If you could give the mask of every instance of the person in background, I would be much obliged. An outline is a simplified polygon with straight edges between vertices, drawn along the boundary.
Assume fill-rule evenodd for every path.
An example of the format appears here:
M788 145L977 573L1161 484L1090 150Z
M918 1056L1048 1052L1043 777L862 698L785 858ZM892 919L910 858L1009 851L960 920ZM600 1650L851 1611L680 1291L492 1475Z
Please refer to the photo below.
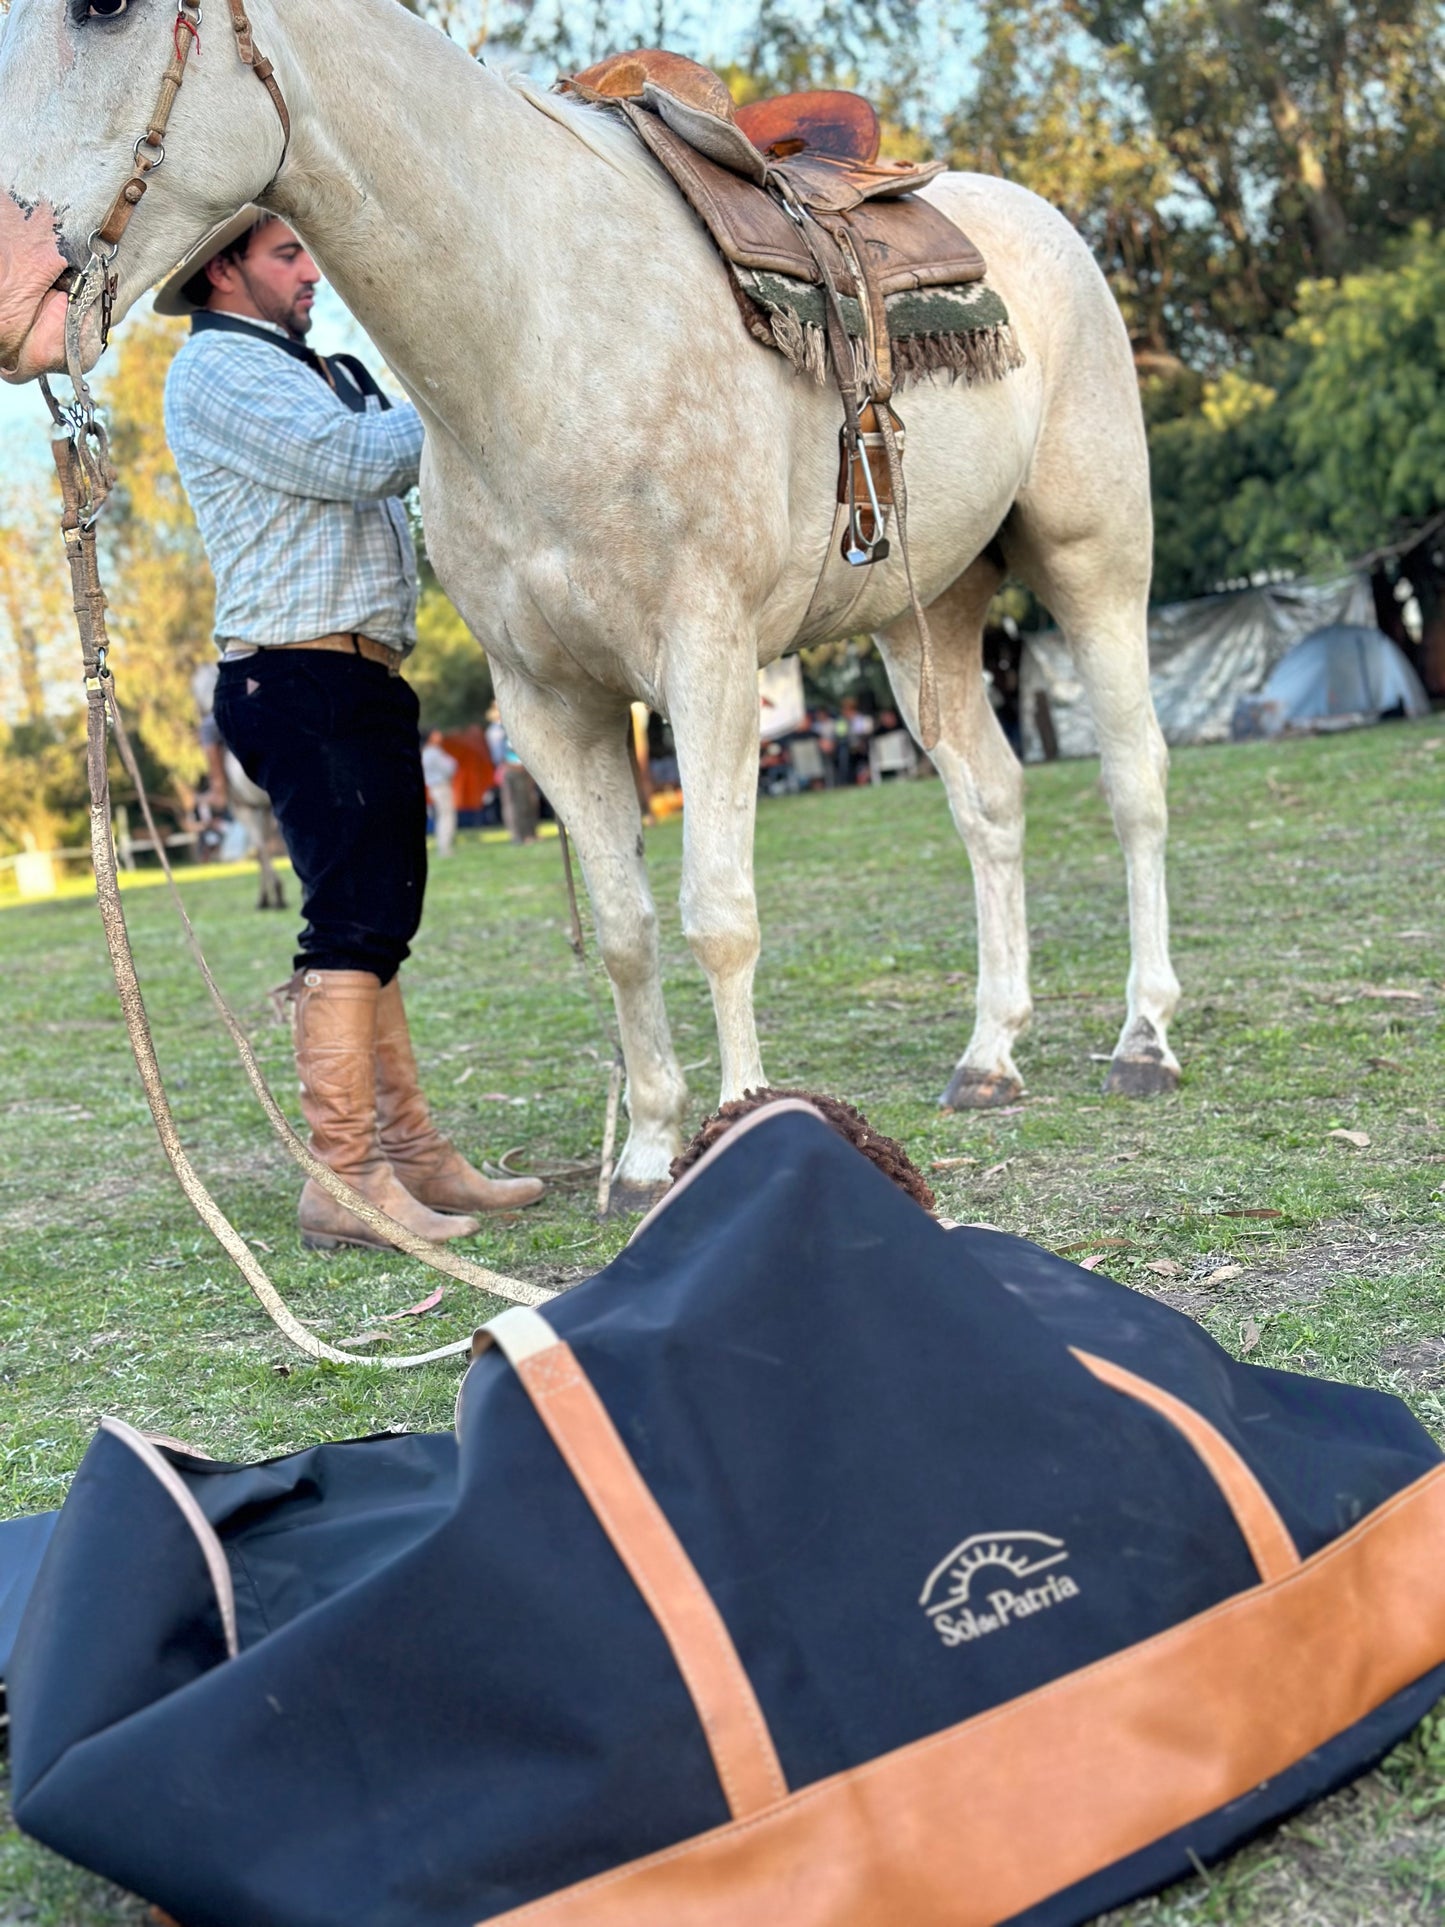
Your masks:
M535 1180L493 1181L474 1168L433 1124L418 1079L397 973L420 923L426 879L425 806L416 696L398 672L415 641L416 561L403 496L416 482L423 441L422 420L410 404L392 405L359 360L321 357L306 345L319 271L300 238L281 220L250 206L207 237L158 291L157 313L192 316L192 333L172 362L165 389L166 431L216 578L215 638L221 657L213 711L222 738L248 776L269 795L305 896L293 988L296 1058L313 1153L371 1202L418 1236L442 1242L478 1231L476 1211L530 1204L543 1190ZM309 1179L297 1211L304 1243L317 1248L387 1243Z
M427 735L421 756L424 780L432 807L437 857L444 858L452 854L457 825L457 812L454 780L459 766L456 759L446 750L441 730L433 730Z
M494 701L489 709L486 735L488 750L498 774L502 817L511 841L518 844L537 842L540 811L537 787L511 743L501 718L498 706Z

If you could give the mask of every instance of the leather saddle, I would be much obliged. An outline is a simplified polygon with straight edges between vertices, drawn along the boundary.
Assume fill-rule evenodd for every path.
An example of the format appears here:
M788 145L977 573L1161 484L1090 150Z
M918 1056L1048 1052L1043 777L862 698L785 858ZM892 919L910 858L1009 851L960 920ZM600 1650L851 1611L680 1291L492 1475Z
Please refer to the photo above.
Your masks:
M559 89L621 113L688 200L723 256L748 331L821 381L831 372L844 406L833 535L827 551L856 569L881 561L891 553L886 528L893 517L920 644L919 715L925 749L938 739L939 714L928 627L908 566L903 423L890 405L896 375L939 369L988 380L1018 364L1005 308L981 283L986 266L978 250L954 223L916 192L943 171L943 163L914 164L879 160L880 130L875 109L858 95L834 91L793 94L738 109L720 76L681 55L654 49L616 55L558 84ZM830 599L826 556L802 632ZM916 311L905 326L904 303Z
M615 55L558 84L566 92L623 108L637 133L681 189L727 260L744 269L778 274L815 285L823 278L818 247L840 293L862 296L850 252L878 301L903 290L967 284L982 279L986 268L980 252L952 221L915 193L943 171L944 162L917 164L879 160L880 127L876 111L862 96L839 91L801 92L737 108L719 75L682 55L652 49ZM792 206L815 219L811 249ZM836 237L845 218L848 238L841 247Z

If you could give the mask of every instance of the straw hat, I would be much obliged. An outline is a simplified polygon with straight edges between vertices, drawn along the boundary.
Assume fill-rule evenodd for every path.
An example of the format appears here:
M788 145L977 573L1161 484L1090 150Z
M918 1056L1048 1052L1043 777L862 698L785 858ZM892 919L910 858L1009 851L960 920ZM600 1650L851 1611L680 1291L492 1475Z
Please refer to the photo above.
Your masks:
M183 291L188 282L219 253L260 222L276 217L252 203L244 207L228 220L215 228L198 243L160 286L154 300L155 312L165 316L185 316L197 311L196 304L186 298Z

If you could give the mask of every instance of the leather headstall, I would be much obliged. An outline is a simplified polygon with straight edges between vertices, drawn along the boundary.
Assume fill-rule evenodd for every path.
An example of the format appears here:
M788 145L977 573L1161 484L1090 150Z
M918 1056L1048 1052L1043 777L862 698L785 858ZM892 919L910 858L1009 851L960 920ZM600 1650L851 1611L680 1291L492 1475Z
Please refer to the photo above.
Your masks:
M73 298L94 268L105 274L105 288L101 298L102 346L108 339L115 278L110 272L122 237L149 184L149 178L166 159L165 136L192 50L200 55L201 0L178 0L172 36L172 54L164 70L150 124L134 145L132 170L100 225L89 236L90 261L84 271L69 270L55 284ZM278 114L283 133L283 149L276 173L284 163L292 131L289 113L271 62L256 49L251 24L240 0L230 0L228 11L239 58L265 87Z

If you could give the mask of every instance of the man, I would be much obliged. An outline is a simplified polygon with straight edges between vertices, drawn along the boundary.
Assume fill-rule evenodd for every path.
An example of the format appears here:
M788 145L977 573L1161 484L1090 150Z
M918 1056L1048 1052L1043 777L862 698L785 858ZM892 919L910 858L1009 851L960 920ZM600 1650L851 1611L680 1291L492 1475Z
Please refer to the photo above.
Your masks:
M392 406L357 360L324 360L304 345L320 271L289 227L252 206L207 238L164 284L154 304L160 314L191 314L193 333L172 364L164 394L167 433L217 580L216 641L222 653L214 706L220 734L247 774L269 794L304 892L305 923L295 961L295 1050L313 1152L413 1233L439 1241L477 1231L475 1212L531 1204L543 1189L536 1180L490 1181L435 1129L419 1088L397 973L420 922L426 877L425 802L414 694L397 672L415 641L416 565L402 494L416 482L424 428L410 404ZM383 1242L309 1180L298 1207L304 1243L316 1248Z
M433 730L428 735L421 753L424 779L433 814L437 857L448 857L452 852L457 826L455 779L459 766L457 760L446 750L441 730Z

